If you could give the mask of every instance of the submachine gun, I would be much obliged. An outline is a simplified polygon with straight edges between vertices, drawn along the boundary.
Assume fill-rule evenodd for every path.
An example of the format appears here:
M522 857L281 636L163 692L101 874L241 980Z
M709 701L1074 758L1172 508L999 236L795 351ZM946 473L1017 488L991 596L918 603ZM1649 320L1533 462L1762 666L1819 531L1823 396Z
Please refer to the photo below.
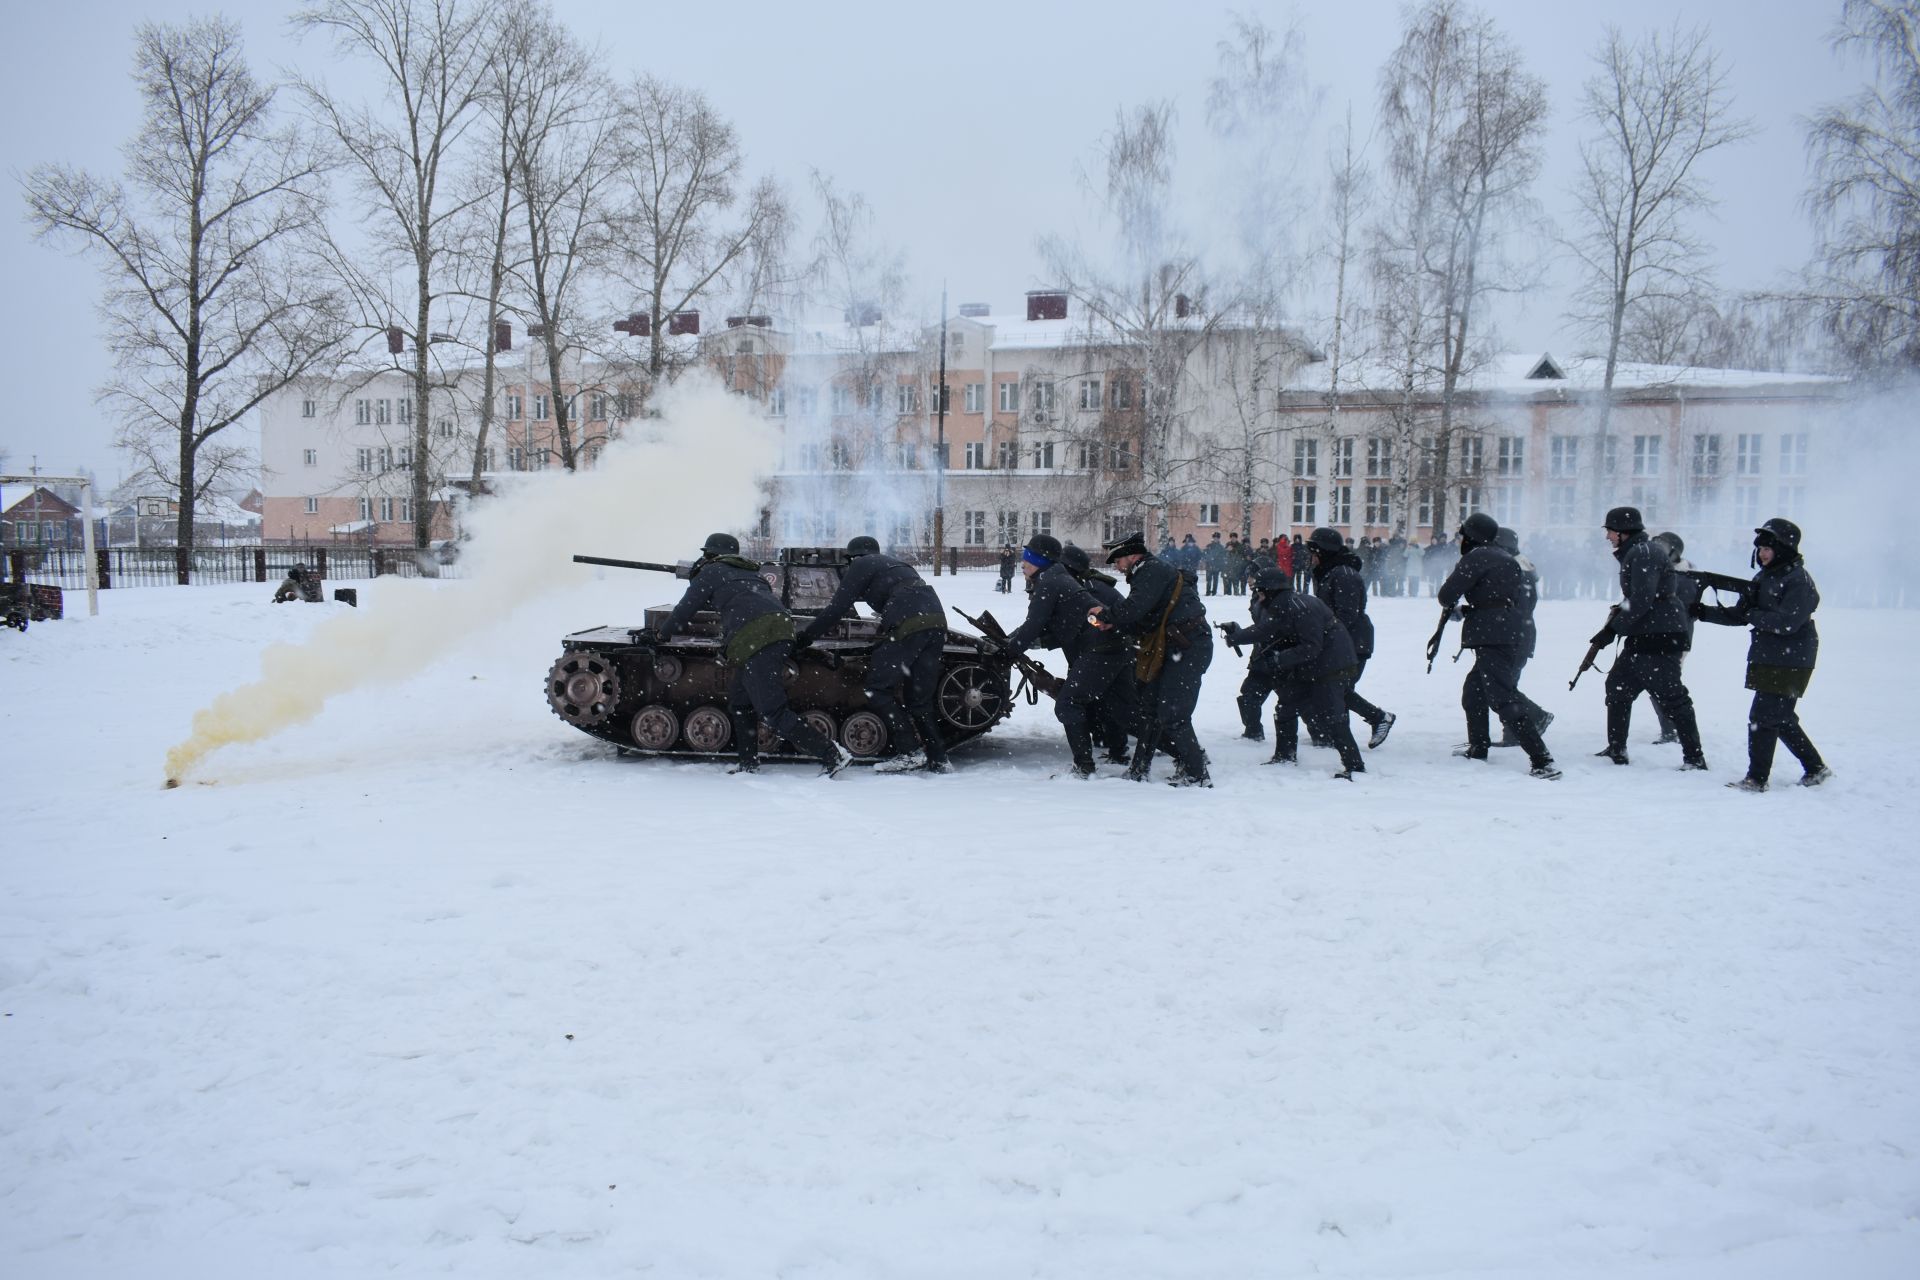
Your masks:
M991 612L985 609L980 616L970 615L956 605L950 607L964 620L975 628L994 648L1007 653L1027 684L1033 689L1057 699L1063 681L1023 653L1014 652L1009 645L1007 633ZM1037 698L1030 694L1029 703L1036 702Z
M1751 605L1754 584L1751 579L1699 570L1680 570L1684 575L1690 577L1704 590L1733 593L1743 605Z

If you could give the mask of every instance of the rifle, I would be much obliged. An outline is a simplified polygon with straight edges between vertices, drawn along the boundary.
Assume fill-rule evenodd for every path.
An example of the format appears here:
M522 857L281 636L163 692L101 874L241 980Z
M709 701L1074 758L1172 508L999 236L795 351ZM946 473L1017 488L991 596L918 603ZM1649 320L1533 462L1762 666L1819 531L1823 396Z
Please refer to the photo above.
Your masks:
M1684 575L1693 579L1702 589L1729 592L1737 596L1743 605L1750 605L1754 585L1751 579L1698 570L1680 570Z
M1610 623L1591 639L1590 645L1578 668L1574 677L1569 684L1570 691L1574 689L1579 679L1586 671L1595 667L1598 654L1604 648L1613 643L1616 638Z
M951 606L956 613L983 635L995 650L1007 652L1013 663L1030 685L1051 697L1057 698L1059 690L1064 682L1026 655L1011 650L1006 632L989 610L977 617L969 614L956 605Z
M575 554L572 558L573 562L613 567L669 573L684 580L691 580L698 562L684 561L672 564L601 557Z
M1452 609L1443 606L1438 626L1426 646L1427 674L1431 674L1433 663L1441 646L1446 626L1452 616Z

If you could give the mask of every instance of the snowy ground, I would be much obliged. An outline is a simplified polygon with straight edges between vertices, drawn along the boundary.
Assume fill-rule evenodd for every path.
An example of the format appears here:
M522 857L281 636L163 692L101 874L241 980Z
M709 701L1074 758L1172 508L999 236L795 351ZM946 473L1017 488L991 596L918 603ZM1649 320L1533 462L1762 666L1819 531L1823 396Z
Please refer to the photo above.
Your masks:
M1552 710L1563 782L1531 781L1515 751L1483 766L1453 759L1461 665L1421 672L1431 601L1383 600L1368 692L1402 719L1359 783L1332 782L1330 752L1283 771L1234 736L1238 663L1222 648L1198 717L1220 784L1210 793L1050 778L1065 754L1043 704L962 754L956 777L817 777L794 766L734 780L713 766L623 760L549 714L539 684L564 632L637 618L670 584L613 573L497 620L412 679L344 694L308 725L214 754L185 788L162 791L162 757L212 697L256 676L265 646L301 638L336 607L269 606L270 586L110 591L100 614L0 635L0 767L7 837L0 904L0 1270L9 1280L257 1276L692 1277L1910 1277L1920 1273L1920 872L1914 859L1920 698L1900 659L1920 646L1920 614L1823 611L1824 660L1804 713L1839 776L1827 789L1740 796L1719 786L1743 771L1742 633L1705 627L1689 667L1714 773L1682 776L1643 708L1631 770L1600 762L1600 678L1565 689L1599 608L1551 602L1529 687ZM1020 612L972 574L939 582L949 602ZM407 587L360 583L364 613Z

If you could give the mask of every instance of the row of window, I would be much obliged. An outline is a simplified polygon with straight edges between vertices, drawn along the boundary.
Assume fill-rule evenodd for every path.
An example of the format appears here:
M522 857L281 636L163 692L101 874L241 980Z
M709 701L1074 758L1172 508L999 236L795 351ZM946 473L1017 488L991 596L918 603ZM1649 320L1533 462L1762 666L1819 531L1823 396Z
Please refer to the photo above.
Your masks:
M1661 476L1666 437L1657 433L1631 436L1631 475L1648 478ZM1548 476L1558 478L1577 476L1585 436L1556 434L1550 438ZM1691 435L1690 476L1709 478L1721 475L1721 435L1709 433ZM1508 478L1525 475L1525 436L1506 435L1492 438L1494 463L1491 474ZM1808 474L1808 433L1785 433L1777 438L1777 475L1800 476ZM1734 437L1734 475L1760 476L1765 442L1760 433L1737 433ZM1327 442L1327 475L1338 480L1355 478L1359 438L1345 437ZM1371 479L1393 478L1393 440L1375 436L1365 438L1365 477ZM1457 475L1487 475L1487 437L1463 436L1457 442ZM1323 441L1300 437L1294 441L1294 476L1302 478L1319 476ZM1600 439L1601 469L1606 475L1618 474L1621 438L1609 436ZM1431 476L1437 444L1432 436L1420 441L1418 475Z
M383 523L411 523L413 519L413 500L407 497L381 497L377 499L362 497L358 501L359 519L363 521L373 521L378 510L378 520ZM318 516L320 498L307 496L304 501L305 514Z
M11 532L13 540L17 545L41 544L66 545L70 540L75 543L81 542L81 533L65 522L36 522L35 521L6 521L6 526Z
M1298 483L1292 487L1291 523L1298 525L1354 526L1356 485L1333 485L1322 491L1319 485ZM1453 493L1452 513L1459 519L1483 510L1505 525L1518 525L1524 518L1524 489L1518 485L1494 486L1460 485ZM1393 485L1358 486L1360 520L1356 523L1370 527L1393 526ZM1570 526L1582 523L1578 484L1564 483L1547 486L1547 525ZM1740 484L1731 489L1731 522L1740 526L1756 526L1763 517L1760 506L1762 491L1760 484ZM1662 492L1658 485L1634 485L1624 501L1639 508L1650 525L1662 519ZM1693 485L1687 494L1688 516L1697 520L1715 509L1719 501L1715 489ZM1798 511L1804 507L1805 486L1781 484L1777 491L1777 506L1767 514ZM1433 524L1433 495L1431 490L1417 490L1412 495L1415 501L1414 525L1421 528ZM1218 523L1218 507L1208 503L1200 509L1212 516L1198 521L1202 525Z
M1030 536L1052 533L1052 516L1050 511L1030 511L1027 515L1023 526L1022 512L1015 510L1002 510L992 513L982 510L970 510L963 513L964 544L968 546L1005 545L1020 545ZM990 541L988 515L994 516Z
M1049 417L1056 411L1056 391L1054 381L997 381L997 412L1017 416L1024 406L1034 416ZM863 396L858 387L836 383L828 388L830 413L840 417L862 412L877 416L886 412L890 404L886 385L870 385ZM1122 411L1133 408L1133 382L1123 379L1079 379L1079 409L1094 412L1106 407ZM791 390L779 385L768 392L767 407L772 416L787 416L790 407L799 416L812 418L819 405L818 388L801 387ZM892 387L891 409L900 416L920 413L923 397L918 383L902 383ZM963 410L971 415L986 412L987 383L971 382L962 385ZM945 406L932 402L927 412L951 411L950 388Z

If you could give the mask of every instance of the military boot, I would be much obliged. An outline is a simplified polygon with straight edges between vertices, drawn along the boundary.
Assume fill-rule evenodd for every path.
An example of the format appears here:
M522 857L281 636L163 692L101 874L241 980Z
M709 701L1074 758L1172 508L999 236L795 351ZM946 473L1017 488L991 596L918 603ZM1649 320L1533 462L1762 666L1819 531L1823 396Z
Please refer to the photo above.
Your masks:
M1608 701L1606 705L1607 729L1607 746L1595 755L1610 760L1616 765L1625 767L1629 762L1626 746L1631 719L1631 702Z
M952 766L944 742L944 736L937 715L933 713L914 714L913 718L926 758L925 771L937 774L952 773Z
M1067 729L1066 735L1072 758L1072 776L1085 779L1095 776L1096 770L1091 734L1087 728L1081 727Z
M727 770L728 774L755 773L759 771L759 717L752 713L736 713L731 717L732 729L737 755L737 762Z
M1157 727L1148 730L1136 743L1133 756L1126 775L1129 780L1138 782L1148 780L1151 775L1152 762L1156 751Z

